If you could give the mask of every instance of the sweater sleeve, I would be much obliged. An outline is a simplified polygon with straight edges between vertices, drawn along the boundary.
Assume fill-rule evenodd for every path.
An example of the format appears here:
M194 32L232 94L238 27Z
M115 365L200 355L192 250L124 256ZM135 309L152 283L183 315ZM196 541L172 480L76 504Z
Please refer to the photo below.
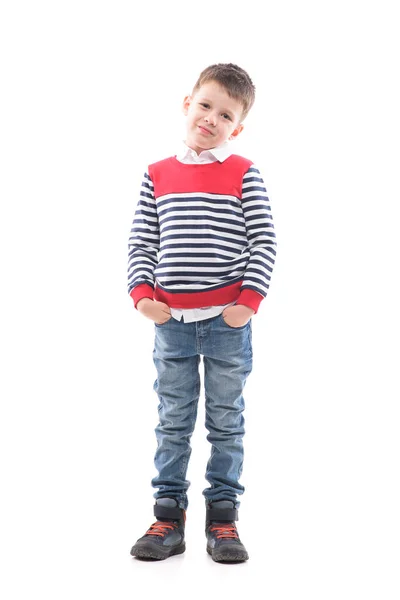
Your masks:
M253 164L245 174L243 178L242 191L242 207L245 220L247 236L249 244L250 256L245 272L240 295L236 303L248 306L257 312L261 302L267 294L275 260L276 252L276 240L270 204L264 182L259 171Z
M159 225L154 194L154 187L150 177L147 172L144 175L140 194L140 198L137 205L129 238L128 249L129 253L128 258L128 291L134 302L135 308L140 299L147 297L153 299L154 283L154 270L158 262L158 254L160 243Z

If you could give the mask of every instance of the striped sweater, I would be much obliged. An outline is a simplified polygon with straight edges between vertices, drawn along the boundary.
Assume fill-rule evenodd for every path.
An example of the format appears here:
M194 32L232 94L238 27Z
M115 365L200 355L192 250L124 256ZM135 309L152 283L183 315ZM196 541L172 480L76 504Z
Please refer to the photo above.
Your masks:
M196 165L180 163L174 156L152 164L145 174L129 240L128 289L136 307L139 300L145 297L164 302L171 308L197 308L226 304L234 302L248 306L257 312L260 303L267 294L276 254L275 234L269 201L261 175L252 162L238 155L232 155L223 162Z

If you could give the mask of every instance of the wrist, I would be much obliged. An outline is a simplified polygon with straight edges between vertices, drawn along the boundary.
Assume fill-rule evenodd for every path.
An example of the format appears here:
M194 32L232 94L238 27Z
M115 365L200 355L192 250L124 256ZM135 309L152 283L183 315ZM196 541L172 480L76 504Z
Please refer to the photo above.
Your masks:
M242 308L246 309L246 310L250 315L254 315L255 314L255 310L252 308L246 305L242 304L237 304L237 306L241 306Z
M147 297L143 297L145 298L142 298L137 302L136 307L139 311L139 309L144 307L146 304L153 303L153 300Z

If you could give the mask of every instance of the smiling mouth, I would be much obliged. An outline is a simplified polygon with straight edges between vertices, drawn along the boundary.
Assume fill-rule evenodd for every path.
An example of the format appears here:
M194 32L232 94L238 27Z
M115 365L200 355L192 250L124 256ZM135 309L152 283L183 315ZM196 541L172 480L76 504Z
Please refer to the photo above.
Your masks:
M212 135L212 132L205 128L201 126L198 126L201 132L202 132L208 135Z

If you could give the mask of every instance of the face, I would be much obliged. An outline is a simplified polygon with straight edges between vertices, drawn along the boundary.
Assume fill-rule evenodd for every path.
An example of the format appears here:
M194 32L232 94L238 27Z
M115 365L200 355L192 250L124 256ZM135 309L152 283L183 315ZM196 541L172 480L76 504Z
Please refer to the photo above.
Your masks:
M186 116L186 144L198 153L221 145L228 140L235 139L244 128L240 121L243 109L242 104L228 95L224 88L214 81L208 81L192 96L186 96L183 105L183 111Z

